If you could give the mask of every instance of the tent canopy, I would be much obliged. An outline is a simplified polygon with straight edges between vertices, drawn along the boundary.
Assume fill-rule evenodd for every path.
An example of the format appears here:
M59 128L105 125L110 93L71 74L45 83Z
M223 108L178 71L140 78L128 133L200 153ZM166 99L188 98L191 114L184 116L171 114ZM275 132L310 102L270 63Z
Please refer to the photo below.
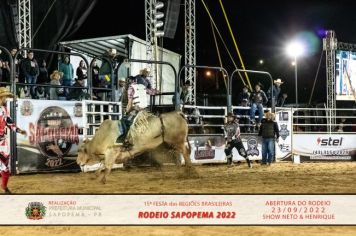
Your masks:
M120 56L128 58L129 56L129 47L130 41L134 40L137 41L137 40L144 41L134 36L129 34L128 35L124 35L104 37L85 39L70 41L66 41L58 43L64 47L77 52L83 54L87 55L91 57L99 57L103 55L107 50L112 49L116 49Z

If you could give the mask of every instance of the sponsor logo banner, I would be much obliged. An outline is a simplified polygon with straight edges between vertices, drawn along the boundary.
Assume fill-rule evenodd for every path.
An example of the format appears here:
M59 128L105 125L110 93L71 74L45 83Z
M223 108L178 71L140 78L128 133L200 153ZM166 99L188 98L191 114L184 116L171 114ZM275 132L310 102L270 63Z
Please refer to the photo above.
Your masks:
M314 160L351 160L351 152L356 149L356 134L296 134L293 137L293 148L295 153L299 155L307 156Z
M82 138L81 132L84 121L82 109L82 103L77 101L58 101L34 100L18 99L17 120L21 121L20 127L27 131L28 136L17 135L17 143L18 163L17 168L20 173L39 171L78 170L79 168L76 164L75 160L77 155L78 146Z
M7 214L0 214L0 225L356 225L356 195L58 195L2 195L0 199L4 204L0 205L0 211Z

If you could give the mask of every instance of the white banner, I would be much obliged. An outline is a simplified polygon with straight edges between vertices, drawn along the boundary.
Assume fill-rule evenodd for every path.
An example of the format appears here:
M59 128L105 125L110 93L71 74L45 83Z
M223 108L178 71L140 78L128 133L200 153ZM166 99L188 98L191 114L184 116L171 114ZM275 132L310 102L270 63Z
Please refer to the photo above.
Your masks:
M356 149L356 134L294 134L293 139L293 146L294 152L298 155L309 156L311 160L351 160L351 156L350 152Z
M0 204L0 225L356 225L356 195L1 195L0 199L4 204Z
M81 131L84 123L82 101L39 100L19 99L17 113L17 125L21 128L27 131L27 136L17 135L17 148L18 164L17 169L19 173L42 171L63 170L68 170L79 169L75 162L77 154L78 146L82 139Z
M223 135L216 135L206 136L208 135L200 136L198 135L194 136L188 136L192 150L190 157L192 162L201 164L206 163L226 163L227 161L225 153L225 140ZM241 136L241 140L245 148L247 153L250 160L262 160L262 148L261 139L257 135L253 134L249 135L243 134ZM233 161L243 161L246 159L244 157L240 156L236 148L232 148Z
M275 108L279 111L276 111L276 119L279 129L279 135L280 133L279 141L276 146L275 151L276 149L276 159L283 159L291 155L292 151L292 115L291 108Z

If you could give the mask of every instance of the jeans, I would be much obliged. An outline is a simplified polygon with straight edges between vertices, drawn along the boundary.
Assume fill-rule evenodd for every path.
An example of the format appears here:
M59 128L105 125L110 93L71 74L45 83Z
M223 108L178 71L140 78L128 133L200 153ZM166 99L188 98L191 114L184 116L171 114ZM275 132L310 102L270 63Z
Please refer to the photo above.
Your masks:
M37 80L37 76L33 76L29 75L24 79L26 79L26 83L32 84L36 84ZM36 93L35 89L36 87L32 85L30 87L29 85L30 92L32 99L35 99L36 97Z
M63 80L62 83L63 86L72 86L72 80ZM64 95L67 96L69 92L69 88L64 88Z
M262 141L262 162L263 164L270 163L268 164L272 163L272 162L274 158L274 154L275 142L274 138L263 138Z
M250 114L250 121L255 120L255 115L257 109L259 114L258 123L261 123L263 116L263 107L261 103L254 103L251 105Z

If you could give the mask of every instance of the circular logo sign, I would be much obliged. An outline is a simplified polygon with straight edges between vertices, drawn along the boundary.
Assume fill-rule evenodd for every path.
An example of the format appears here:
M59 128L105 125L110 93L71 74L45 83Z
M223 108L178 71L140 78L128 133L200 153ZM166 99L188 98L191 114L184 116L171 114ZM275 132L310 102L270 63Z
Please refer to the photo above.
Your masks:
M71 118L67 112L62 107L52 106L54 107L49 107L42 111L37 122L35 130L35 141L37 144L41 153L45 156L49 158L61 158L67 154L70 150L73 144L77 142L78 136L78 127L73 125Z

